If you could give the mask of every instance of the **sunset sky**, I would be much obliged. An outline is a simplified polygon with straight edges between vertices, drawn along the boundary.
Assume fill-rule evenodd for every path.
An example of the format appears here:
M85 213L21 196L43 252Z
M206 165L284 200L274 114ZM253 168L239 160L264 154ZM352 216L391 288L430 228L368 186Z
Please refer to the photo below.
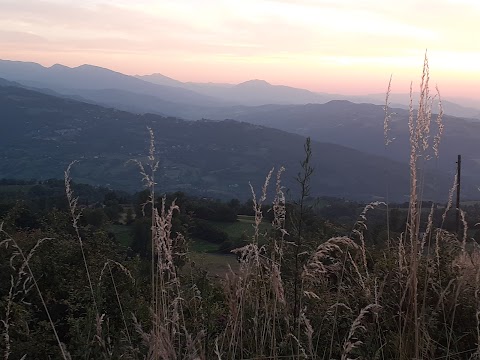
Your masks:
M217 82L236 83L256 78L275 83L332 93L357 94L384 92L389 78L393 74L393 92L407 92L410 80L418 80L425 51L428 47L432 82L438 83L443 95L480 98L480 1L476 0L186 0L0 0L0 58L5 59L37 62L47 66L58 63L74 67L86 63L106 67L128 74L146 74L158 72L182 81Z

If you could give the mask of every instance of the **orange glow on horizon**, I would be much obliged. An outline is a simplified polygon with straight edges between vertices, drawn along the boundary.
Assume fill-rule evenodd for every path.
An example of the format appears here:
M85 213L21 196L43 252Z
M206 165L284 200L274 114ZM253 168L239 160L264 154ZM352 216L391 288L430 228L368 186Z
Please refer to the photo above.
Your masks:
M480 30L480 7L474 1L428 0L420 2L409 0L396 4L394 14L389 3L378 0L365 0L361 5L353 0L334 1L328 0L246 0L241 2L181 0L171 1L139 0L134 3L124 0L86 0L80 4L65 0L23 1L4 0L0 14L0 58L36 62L48 66L58 63L73 67L88 63L132 75L160 73L181 81L235 83L257 78L276 84L304 88L314 91L355 95L384 92L389 76L393 74L393 91L401 93L408 92L410 81L417 81L421 73L424 51L428 47L432 84L438 84L444 96L480 97L480 44L474 37Z

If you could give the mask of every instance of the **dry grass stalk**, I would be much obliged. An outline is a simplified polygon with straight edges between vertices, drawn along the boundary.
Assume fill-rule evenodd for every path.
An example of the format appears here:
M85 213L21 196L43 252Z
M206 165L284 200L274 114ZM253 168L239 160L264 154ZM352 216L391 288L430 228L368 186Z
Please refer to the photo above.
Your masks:
M384 202L375 201L377 202L372 202L366 205L360 214L359 218L355 224L351 234L357 235L360 241L361 249L363 264L363 269L366 277L368 280L369 276L367 261L366 246L364 237L363 232L364 230L368 230L367 223L367 215L368 211L372 210L377 207L383 205L388 205Z
M156 205L155 194L155 174L158 169L159 163L156 159L154 134L152 129L148 128L150 137L148 161L148 171L139 160L131 160L139 166L143 183L149 191L149 198L143 206L143 211L148 204L151 208L151 295L152 328L149 334L145 333L141 326L137 323L135 327L142 337L144 342L148 349L148 359L196 359L202 357L201 340L204 335L201 331L193 338L188 331L183 312L183 299L180 279L175 261L176 257L184 255L176 250L186 242L181 234L172 234L172 222L174 214L180 210L174 201L167 209L165 196L161 202L159 210Z
M39 287L36 279L30 267L30 260L40 245L44 242L53 239L47 238L39 239L26 256L23 251L14 238L10 236L3 228L3 223L0 223L0 234L4 236L4 240L0 241L0 247L7 247L11 245L14 250L10 260L10 265L17 273L17 279L11 278L9 293L7 297L7 306L5 319L1 321L4 327L3 336L5 340L6 347L4 351L4 360L9 359L11 346L9 334L10 322L10 313L14 298L18 296L25 297L33 285L34 286L40 299L50 324L62 356L64 360L70 359L70 355L66 350L59 337L56 328ZM15 268L13 264L17 256L21 262L19 267Z
M460 217L463 229L463 232L461 242L462 256L466 256L466 246L468 235L468 225L465 217L465 213L462 209L458 209L458 210L460 213Z
M360 314L357 317L353 322L351 326L347 337L343 345L343 351L341 359L344 360L351 360L358 359L358 357L350 357L355 349L358 349L363 343L359 336L367 331L367 325L369 321L368 316L376 316L382 307L377 304L369 304L361 310Z
M457 179L457 174L455 174L454 181L452 186L449 191L448 199L447 204L442 215L442 221L439 229L443 229L448 211L451 209L453 202L453 195L457 188L458 178ZM437 261L437 265L439 268L440 264L440 239L439 237L441 233L437 231L435 239L435 252Z
M390 104L389 99L391 91L392 76L390 76L387 91L386 90L385 104L383 108L384 110L384 145L387 146L395 140L395 138L390 138L389 133L390 135L391 127L391 117L396 114L395 113L391 113L389 112L389 108Z
M444 113L440 92L438 88L438 86L436 86L436 90L438 97L438 113L436 118L436 122L438 129L436 135L434 136L433 147L434 154L437 159L439 156L439 147L441 139L443 135L444 129L444 125L442 121L442 120Z
M113 287L114 287L114 291L120 311L125 330L126 337L129 344L133 350L133 345L127 323L126 318L116 284L113 274L111 265L115 265L121 272L131 280L134 285L135 281L130 272L127 268L118 262L110 259L105 262L100 274L98 281L98 286L100 286L102 279L107 268L109 272ZM100 343L104 343L104 339L99 339ZM97 326L99 317L97 314ZM97 338L99 335L97 330L97 332ZM102 314L101 318L102 317L106 314Z
M384 115L384 141L385 151L389 144L395 140L395 138L390 138L389 133L390 135L391 129L391 117L396 113L390 113L389 110L390 103L389 101L391 90L392 74L389 80L388 87L386 92L384 110L385 114ZM389 211L390 213L389 204L389 184L388 173L386 173L386 208L387 214L386 212L387 228L387 248L390 248L391 239L390 238L390 216Z
M260 240L266 234L261 234L259 230L263 217L262 208L267 196L267 190L273 174L273 168L267 175L260 196L256 196L252 186L253 208L255 215L254 233L251 243L241 248L232 251L240 258L240 270L236 273L230 272L227 277L224 286L229 311L226 329L220 337L217 343L216 355L225 354L228 358L257 356L274 359L278 357L277 349L279 341L285 341L284 329L289 327L285 325L286 317L285 311L286 305L286 299L281 272L284 238L287 234L284 228L285 224L285 198L281 184L281 175L285 169L279 168L276 177L276 192L272 208L274 215L272 223L273 233L268 237L269 243L260 246Z
M359 246L351 239L347 237L334 237L319 245L312 255L310 257L305 265L301 276L302 280L311 282L313 284L320 282L322 282L325 274L337 274L343 269L343 255L347 253L350 249L359 249Z
M433 228L433 222L434 208L434 204L432 203L430 211L428 216L426 229L422 237L421 244L419 251L419 255L417 256L421 257L423 253L427 240L427 239L431 239L431 235Z
M155 174L158 169L159 163L155 157L155 143L154 134L152 128L147 127L149 134L149 145L148 164L147 162L148 171L140 160L134 159L128 161L135 163L138 167L142 176L143 186L149 190L149 198L142 206L143 215L145 215L145 207L150 204L152 211L151 225L152 237L153 240L153 233L155 225L155 219L153 215L153 210L155 207ZM154 302L156 290L154 287L156 283L155 275L155 245L152 239L151 248L151 285L152 283L151 296L152 302ZM153 303L151 307L156 307Z
M108 359L108 358L112 358L113 352L111 341L110 337L108 335L109 319L105 317L105 313L100 316L97 315L96 320L96 330L95 339L102 349L104 353L104 357ZM107 325L107 336L103 336L103 325L105 321Z
M406 236L409 244L409 259L399 259L400 263L405 264L408 271L408 282L404 290L404 294L408 294L407 298L403 297L409 305L405 322L400 325L403 346L408 347L407 340L410 336L409 334L413 330L413 357L418 358L421 352L421 336L418 309L418 278L419 264L424 241L419 239L422 196L423 191L420 182L420 166L419 159L423 159L423 163L430 158L427 151L430 147L430 127L432 115L433 98L430 94L429 82L430 78L427 53L425 54L424 63L420 87L420 95L418 105L417 116L414 117L412 84L410 88L409 124L410 140L410 202ZM438 148L443 130L441 119L444 111L440 110L436 122L439 128L432 145L435 156L438 156ZM401 256L403 252L399 250ZM441 110L441 102L439 105Z
M480 359L480 268L479 266L476 270L475 279L475 290L476 310L475 314L476 324L476 329L477 341L476 345L477 347L475 352L472 356L472 359Z
M96 317L99 313L95 293L92 282L84 248L83 240L80 234L78 222L81 216L81 212L77 209L78 201L78 197L75 197L73 190L71 186L71 167L78 161L72 161L68 166L64 174L65 188L67 198L69 206L69 209L72 221L72 225L75 231L80 247L82 255L83 262L88 280Z

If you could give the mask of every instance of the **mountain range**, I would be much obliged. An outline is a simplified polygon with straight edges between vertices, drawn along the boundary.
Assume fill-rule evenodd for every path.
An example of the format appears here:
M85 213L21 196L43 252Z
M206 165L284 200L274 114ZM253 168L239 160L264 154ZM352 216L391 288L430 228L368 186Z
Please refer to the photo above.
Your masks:
M186 103L196 105L226 105L222 101L188 90L176 87L165 86L151 83L140 79L107 69L91 65L84 65L72 68L58 64L48 67L44 67L36 63L0 60L0 77L9 80L18 82L24 85L40 89L45 88L64 94L77 95L77 91L88 90L103 90L110 89L127 90L130 92L145 95L154 95L166 101L174 101L180 103Z
M79 160L73 171L74 180L128 190L138 190L140 186L140 175L133 164L125 165L128 160L135 158L146 162L148 149L148 125L156 135L156 147L160 161L160 167L157 179L161 191L181 190L212 197L249 197L249 181L259 190L265 176L272 167L286 166L284 184L295 194L296 185L294 178L300 169L300 161L303 157L304 137L279 130L237 121L188 121L151 114L135 114L50 95L21 87L4 80L0 82L0 127L0 177L31 178L61 177L65 169L72 160ZM339 145L312 141L314 174L312 181L312 195L328 195L367 200L382 198L386 192L385 180L387 175L391 186L391 199L405 200L409 190L408 165ZM425 197L444 199L451 182L450 176L438 172L428 178ZM466 194L472 197L476 190L466 182Z
M63 95L75 97L79 96L88 101L109 106L120 107L124 110L144 113L149 112L195 120L206 117L220 108L223 114L230 111L229 107L242 106L258 106L267 104L288 105L320 104L333 100L346 100L356 103L370 103L383 106L386 94L372 94L364 96L347 96L338 94L318 93L303 89L280 85L273 85L263 80L256 79L237 84L228 84L181 82L158 73L144 76L131 76L93 65L84 65L72 68L58 64L46 68L36 63L4 60L0 60L0 77L35 88L53 90ZM471 106L477 102L466 99L457 99L456 103L443 98L444 113L454 116L480 120L480 106ZM406 108L409 102L408 94L391 94L392 107ZM139 99L139 95L148 96L148 103L145 107L145 99ZM168 111L165 111L165 104L169 104Z
M318 141L338 144L372 154L379 154L396 161L407 162L409 158L409 132L408 123L409 111L402 109L390 109L392 113L390 124L390 137L395 139L386 147L384 143L384 120L385 112L382 106L370 104L357 104L343 100L337 100L322 104L293 105L285 106L265 106L238 111L230 118L269 127L273 127L286 131L310 137ZM444 127L439 149L440 158L430 164L435 168L448 173L454 173L458 153L463 156L463 173L480 179L480 122L445 115L442 120ZM435 136L437 130L435 120L436 116L432 115L432 127L430 137ZM221 114L217 119L222 119L225 114Z

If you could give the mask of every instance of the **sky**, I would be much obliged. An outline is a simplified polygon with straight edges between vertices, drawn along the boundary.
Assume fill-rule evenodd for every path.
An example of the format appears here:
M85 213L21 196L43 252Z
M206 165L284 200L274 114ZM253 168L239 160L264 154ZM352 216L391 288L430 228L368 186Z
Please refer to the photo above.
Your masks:
M411 80L418 87L424 55L427 48L432 82L438 84L442 95L475 98L480 98L480 1L474 0L172 0L0 0L0 58L35 62L48 66L58 63L73 67L87 63L104 67L132 75L158 73L183 81L239 83L251 79L263 79L273 84L283 84L322 92L348 94L384 93L392 73L392 92L407 93Z

